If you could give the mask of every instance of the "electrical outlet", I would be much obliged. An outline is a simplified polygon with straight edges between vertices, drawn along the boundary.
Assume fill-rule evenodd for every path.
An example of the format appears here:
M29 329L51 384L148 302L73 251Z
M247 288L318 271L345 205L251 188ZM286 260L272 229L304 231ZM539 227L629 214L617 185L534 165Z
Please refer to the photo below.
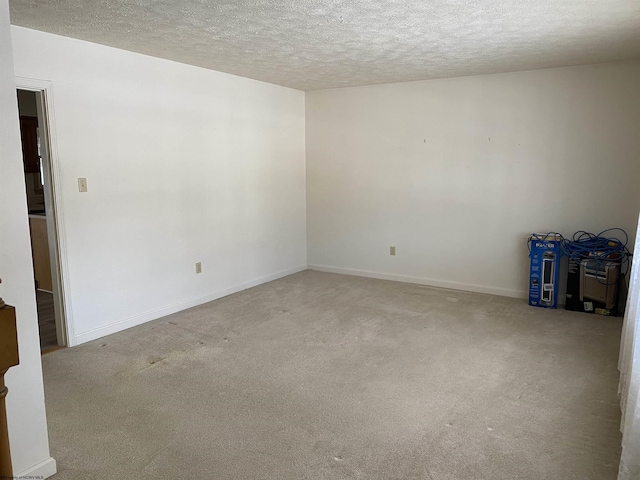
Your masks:
M200 274L202 271L202 267L201 262L197 262L195 265L196 267L196 274Z
M85 178L78 178L78 186L79 192L87 192L87 179Z
M391 256L395 256L396 254L396 247L394 246L390 246L390 254Z

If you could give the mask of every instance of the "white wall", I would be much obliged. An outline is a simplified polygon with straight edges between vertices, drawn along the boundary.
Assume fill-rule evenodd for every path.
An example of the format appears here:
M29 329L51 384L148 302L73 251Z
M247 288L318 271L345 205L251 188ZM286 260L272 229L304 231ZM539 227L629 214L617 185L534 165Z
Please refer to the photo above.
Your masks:
M0 234L0 295L8 303L16 306L20 365L10 369L5 378L9 392L7 398L7 414L14 474L50 475L55 473L55 462L49 456L49 451L43 389L35 295L33 287L33 277L18 117L18 113L9 24L9 9L7 0L0 0L0 217L1 221ZM33 466L37 467L34 471L28 472Z
M84 342L306 267L304 124L304 92L19 27L12 27L16 76L50 81L53 86L56 169L65 242L63 253L66 258L67 307L77 342ZM77 177L87 177L88 193L78 193ZM204 273L196 275L194 265L201 260Z
M622 451L620 463L618 480L637 480L640 469L640 263L635 262L629 276L629 293L622 330L622 334L618 367L620 371L620 381L618 391L618 395L621 401L622 419L621 423L622 441ZM640 236L636 235L635 252L640 251Z
M528 233L554 231L569 235L580 229L596 232L615 226L624 228L634 236L640 199L640 61L417 82L308 92L306 97L308 261L311 267L512 296L526 295L528 262L525 238ZM389 246L397 246L397 257L389 256Z

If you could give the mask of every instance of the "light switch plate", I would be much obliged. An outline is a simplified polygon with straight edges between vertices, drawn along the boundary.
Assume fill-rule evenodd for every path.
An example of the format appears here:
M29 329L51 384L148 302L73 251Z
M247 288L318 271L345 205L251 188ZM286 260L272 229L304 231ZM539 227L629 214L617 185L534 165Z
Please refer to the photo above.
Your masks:
M85 178L78 178L78 186L79 192L87 192L87 179Z
M390 254L391 256L395 256L396 254L396 247L394 246L390 246Z

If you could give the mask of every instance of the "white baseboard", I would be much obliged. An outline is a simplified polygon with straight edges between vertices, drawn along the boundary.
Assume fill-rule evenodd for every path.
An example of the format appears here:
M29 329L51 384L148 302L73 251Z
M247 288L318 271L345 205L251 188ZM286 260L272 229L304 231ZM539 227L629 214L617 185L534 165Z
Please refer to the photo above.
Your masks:
M51 477L57 473L57 467L55 459L49 456L49 458L15 475L14 479L18 480L25 479L45 479Z
M386 273L334 267L322 265L308 265L308 269L325 272L357 276L415 284L470 292L487 294L503 296L522 299L528 297L528 292L516 290L450 281Z
M263 284L280 278L306 270L307 266L305 265L273 274L203 296L197 297L138 315L101 327L84 332L76 335L74 345L85 343L150 321L196 306Z

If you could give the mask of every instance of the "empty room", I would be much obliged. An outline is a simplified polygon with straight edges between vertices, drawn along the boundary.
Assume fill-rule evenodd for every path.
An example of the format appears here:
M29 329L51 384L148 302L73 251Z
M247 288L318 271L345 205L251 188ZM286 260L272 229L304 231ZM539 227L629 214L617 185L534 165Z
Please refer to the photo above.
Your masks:
M634 0L474 1L152 1L0 0L0 478L113 479L222 479L640 480L640 267L632 256L640 241L640 3Z

